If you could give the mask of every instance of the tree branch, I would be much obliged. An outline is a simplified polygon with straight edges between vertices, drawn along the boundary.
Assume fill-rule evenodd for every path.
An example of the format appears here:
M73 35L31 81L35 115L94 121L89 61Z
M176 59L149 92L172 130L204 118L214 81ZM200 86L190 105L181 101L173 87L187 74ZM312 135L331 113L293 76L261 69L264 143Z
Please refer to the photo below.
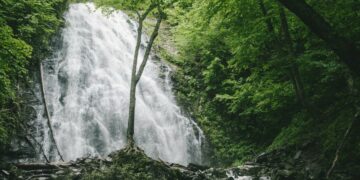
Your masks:
M261 11L265 19L265 22L267 26L267 28L270 33L274 33L274 29L272 21L268 14L268 12L265 6L264 1L265 0L258 0L258 4Z
M154 41L158 35L158 33L163 17L163 15L161 11L159 13L159 18L158 16L157 21L154 29L150 38L150 40L146 49L142 63L136 76L136 85L140 79L145 67L150 54L151 49L154 42Z
M146 19L147 15L155 8L156 8L156 6L153 2L147 9L141 16L142 17L140 17L142 21Z

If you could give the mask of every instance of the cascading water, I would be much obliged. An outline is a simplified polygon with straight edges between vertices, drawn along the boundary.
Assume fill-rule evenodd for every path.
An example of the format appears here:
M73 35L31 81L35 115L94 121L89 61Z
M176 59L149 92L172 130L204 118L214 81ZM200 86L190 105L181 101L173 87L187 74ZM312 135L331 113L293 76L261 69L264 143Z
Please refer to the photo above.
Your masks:
M53 57L44 62L44 81L54 134L61 152L65 160L72 160L86 155L101 156L122 148L126 146L126 136L128 112L131 66L136 40L136 29L137 24L130 20L128 16L121 12L115 12L109 15L104 15L90 3L86 4L72 4L65 15L66 27L62 30L60 46ZM137 144L151 157L186 165L191 162L196 163L201 163L202 159L201 147L204 137L202 132L194 122L182 114L173 97L169 77L170 68L164 64L151 58L137 87L136 97L135 138ZM43 143L43 147L48 156L54 159L58 158L53 148L42 105L39 105L37 122L39 123L38 138ZM140 56L144 53L142 48ZM148 38L144 37L143 42Z

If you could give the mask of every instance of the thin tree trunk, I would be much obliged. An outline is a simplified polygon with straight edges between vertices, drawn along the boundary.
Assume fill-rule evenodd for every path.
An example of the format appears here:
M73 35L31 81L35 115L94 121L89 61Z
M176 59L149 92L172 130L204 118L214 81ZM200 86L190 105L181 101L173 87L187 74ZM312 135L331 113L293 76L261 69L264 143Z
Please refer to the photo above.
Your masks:
M157 17L157 22L154 29L149 41L148 45L146 49L142 63L136 76L136 85L140 79L146 65L150 54L151 49L156 38L158 36L158 32L162 21L162 15L159 15L158 19Z
M344 145L351 130L355 121L357 121L358 117L359 117L359 113L356 113L354 117L348 126L348 127L345 132L343 138L338 147L336 151L334 159L331 166L327 172L326 177L326 179L330 179L329 178L334 169L339 158L340 153Z
M53 142L57 152L61 160L64 161L64 160L59 150L56 140L55 140L53 131L51 123L51 119L50 114L48 110L46 97L45 93L45 89L43 79L43 71L42 62L40 62L40 79L41 89L42 97L44 105L45 112L47 117L47 122L50 132L50 136Z
M328 22L309 5L303 0L277 0L282 4L291 11L305 23L310 29L314 33L327 43L326 44L340 57L340 58L348 67L351 71L352 70L355 74L360 75L360 50L356 47L355 43L343 37L339 34L335 32L335 31Z
M135 146L134 145L134 123L135 113L135 109L136 95L135 97L136 89L136 72L138 56L139 51L141 42L142 30L143 22L140 18L139 20L139 26L137 30L138 32L137 41L133 63L131 79L130 94L129 114L128 121L127 137L128 145L131 147Z
M128 121L127 138L127 142L129 147L133 147L135 146L134 135L135 113L136 97L137 73L137 64L138 58L141 42L142 36L143 22L146 18L149 13L156 7L152 3L142 16L140 13L136 13L138 14L139 24L137 31L137 41L135 49L134 57L133 61L131 78L130 93L129 112Z
M283 35L283 40L287 46L288 55L290 60L290 69L289 67L290 75L292 80L296 95L300 103L305 107L306 107L305 94L304 96L303 84L300 75L297 63L295 61L295 51L293 45L292 39L289 30L288 21L284 10L281 6L280 9L280 13L281 27Z
M268 12L265 6L264 1L265 0L258 0L258 3L260 8L263 15L266 19L265 18L265 22L267 26L267 28L270 33L274 33L274 28L271 18L268 16Z

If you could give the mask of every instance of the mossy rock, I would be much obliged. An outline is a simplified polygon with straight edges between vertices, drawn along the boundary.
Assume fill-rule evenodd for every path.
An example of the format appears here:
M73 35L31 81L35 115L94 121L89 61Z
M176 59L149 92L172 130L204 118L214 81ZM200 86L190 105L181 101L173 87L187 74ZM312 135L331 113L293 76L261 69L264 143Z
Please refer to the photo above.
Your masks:
M148 179L191 179L187 177L182 173L179 170L171 168L170 166L163 162L154 160L145 155L144 151L128 151L124 149L111 154L113 160L111 165L104 169L99 169L86 173L81 179L95 180L102 179L106 180L111 179L125 179L129 180Z

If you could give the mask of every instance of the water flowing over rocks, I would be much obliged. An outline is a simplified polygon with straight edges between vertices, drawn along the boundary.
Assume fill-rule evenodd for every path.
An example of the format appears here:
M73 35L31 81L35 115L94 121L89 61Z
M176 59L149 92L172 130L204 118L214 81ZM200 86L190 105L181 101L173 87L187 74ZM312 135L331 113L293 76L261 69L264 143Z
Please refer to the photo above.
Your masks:
M64 16L66 23L53 56L43 62L44 68L44 81L54 134L61 153L66 161L72 160L90 154L94 156L105 156L113 151L123 148L126 144L126 136L129 102L130 78L134 49L135 49L137 23L133 21L123 12L114 12L106 16L91 3L71 4ZM156 58L151 57L139 82L136 95L135 140L138 146L144 149L145 153L151 157L185 165L189 163L202 163L202 147L204 143L204 136L202 131L193 120L185 115L176 103L172 90L170 76L171 68ZM52 162L60 159L54 149L44 113L44 106L41 104L34 107L37 111L37 139L43 146L45 153ZM142 47L146 47L148 37L144 35ZM143 56L145 50L141 48L139 57Z

